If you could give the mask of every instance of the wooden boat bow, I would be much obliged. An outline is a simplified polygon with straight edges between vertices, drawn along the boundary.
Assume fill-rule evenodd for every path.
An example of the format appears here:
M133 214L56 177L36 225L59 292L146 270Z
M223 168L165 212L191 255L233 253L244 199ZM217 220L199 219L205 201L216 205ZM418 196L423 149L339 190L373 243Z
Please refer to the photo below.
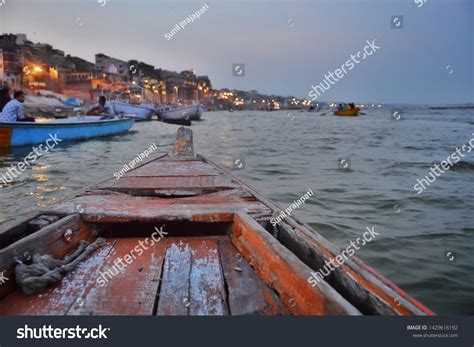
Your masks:
M194 156L193 135L191 129L179 128L172 155L164 155L142 164L118 179L111 178L90 187L47 210L37 212L3 224L0 228L0 272L3 268L7 277L13 279L14 258L25 260L35 251L61 258L76 248L80 240L92 241L99 236L107 240L106 245L81 264L60 283L48 289L44 295L28 296L20 292L12 279L0 287L0 314L63 314L178 315L350 315L371 314L394 315L431 315L431 311L354 256L314 288L308 281L309 276L338 254L339 250L309 226L290 216L274 228L268 221L282 209L233 175L201 156ZM118 259L125 259L134 252L134 260L115 275L109 274ZM138 247L144 241L153 239L146 249ZM153 236L156 230L166 231L156 240ZM69 231L69 239L64 238Z

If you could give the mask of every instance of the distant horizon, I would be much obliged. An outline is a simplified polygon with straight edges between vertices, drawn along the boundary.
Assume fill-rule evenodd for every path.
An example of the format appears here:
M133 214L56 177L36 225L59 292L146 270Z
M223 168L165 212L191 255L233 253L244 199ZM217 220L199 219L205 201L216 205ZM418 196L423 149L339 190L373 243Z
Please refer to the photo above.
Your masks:
M383 105L396 105L425 106L455 106L470 105L474 105L474 101L469 102L451 103L437 104L413 103L399 102L383 103ZM49 42L43 41L32 42L34 43L49 44L55 49L63 50L66 56L69 55L85 60L90 63L95 64L95 59L91 60L78 56L70 54L64 50L59 47L57 47ZM294 94L283 95L272 93L267 93L257 90L258 93L268 95L273 95L283 97L296 97L300 99L310 99L307 96L301 97ZM148 62L146 62L136 58L132 58L112 57L127 62L131 60L135 60L152 65ZM354 101L355 103L360 104L366 104L370 105L375 104L381 104L377 102L368 101ZM6 35L11 34L16 35L21 34L25 34L24 32L12 33L6 32L2 32L1 35ZM225 87L221 87L219 88L212 88L215 90L223 89L236 90L235 88ZM94 58L98 54L103 54L107 56L113 56L104 52L98 52L93 54ZM314 103L331 103L336 101L329 101L321 100ZM176 71L163 67L153 66L157 69L163 69L171 71ZM245 89L237 89L249 92L253 89L249 90ZM30 37L27 34L27 39L31 41ZM212 78L208 73L208 75L212 83ZM353 102L352 100L350 101L346 100L346 102ZM342 102L341 99L337 101Z
M261 94L295 97L309 99L308 92L324 78L324 74L341 66L354 53L361 49L367 40L375 40L383 48L373 56L359 64L321 97L330 100L391 105L461 105L474 103L474 78L473 57L474 5L468 0L431 0L420 8L410 1L399 3L370 0L350 3L338 0L330 2L324 0L266 3L258 0L254 2L243 1L246 11L237 12L239 2L218 3L211 1L206 2L209 8L199 19L178 32L169 40L163 37L171 28L204 4L199 3L139 0L132 4L124 0L104 1L105 6L100 6L100 2L81 3L77 0L65 2L46 0L39 6L32 0L19 0L0 7L0 31L5 34L25 33L30 41L46 43L69 54L94 63L95 54L100 53L126 61L136 60L171 71L196 70L198 75L208 75L215 89L257 90ZM404 29L390 29L390 16L404 15ZM232 64L246 64L244 77L232 76ZM362 19L356 32L349 23L355 15ZM105 21L108 29L104 30L104 17L127 19L124 21ZM337 14L340 22L336 23L326 13ZM35 11L24 11L29 6L35 6ZM54 24L49 24L52 16L56 19Z

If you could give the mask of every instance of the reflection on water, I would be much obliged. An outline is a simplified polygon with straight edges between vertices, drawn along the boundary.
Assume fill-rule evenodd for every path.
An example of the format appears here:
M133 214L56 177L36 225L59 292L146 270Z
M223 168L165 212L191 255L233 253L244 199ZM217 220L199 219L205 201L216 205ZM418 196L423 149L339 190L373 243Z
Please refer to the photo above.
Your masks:
M285 208L309 189L316 194L294 213L339 247L344 249L349 241L359 236L367 226L376 225L381 235L374 241L357 251L357 255L439 314L474 314L474 299L473 295L474 269L472 258L474 243L474 192L472 181L474 167L472 154L463 159L463 163L444 174L424 192L418 196L413 189L416 180L426 175L433 162L438 162L451 154L454 148L468 141L474 132L473 117L468 110L448 110L434 114L428 109L404 109L401 120L395 121L389 109L366 110L367 115L356 118L335 117L324 111L320 113L286 112L216 112L204 114L205 121L193 123L195 150L243 178L262 193ZM40 158L11 184L1 189L0 220L35 208L49 206L83 188L112 175L154 142L160 147L152 156L170 152L178 127L158 122L136 123L130 133L109 138L60 145ZM0 158L0 175L26 157L31 149L23 148L4 152ZM341 157L350 163L350 170L340 168Z
M44 174L34 174L33 173L32 178L39 182L49 181L48 180L48 175Z

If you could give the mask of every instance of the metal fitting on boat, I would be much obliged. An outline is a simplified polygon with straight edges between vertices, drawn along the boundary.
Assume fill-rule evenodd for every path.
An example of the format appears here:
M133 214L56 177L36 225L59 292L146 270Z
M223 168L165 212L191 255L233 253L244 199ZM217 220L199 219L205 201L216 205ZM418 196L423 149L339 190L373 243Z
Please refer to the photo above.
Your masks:
M63 235L65 241L68 242L72 241L73 233L74 232L70 229L68 229L68 231L67 229Z

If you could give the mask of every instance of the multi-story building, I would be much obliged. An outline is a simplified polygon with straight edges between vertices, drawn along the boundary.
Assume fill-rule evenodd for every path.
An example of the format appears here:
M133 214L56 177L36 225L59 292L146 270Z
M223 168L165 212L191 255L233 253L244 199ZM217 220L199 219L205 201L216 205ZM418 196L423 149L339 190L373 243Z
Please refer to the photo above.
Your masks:
M92 88L93 90L93 77L94 77L92 72L64 72L59 74L59 81L61 94L73 97L77 97L81 98L85 100L91 100L93 97Z
M18 49L10 48L4 48L0 50L0 80L1 84L6 85L13 89L19 89L21 85L22 67L21 60L21 54Z
M126 81L128 81L129 77L129 72L128 63L124 61L104 55L105 54L99 53L101 54L96 54L95 59L96 71L99 76L104 74L113 75L117 76Z

